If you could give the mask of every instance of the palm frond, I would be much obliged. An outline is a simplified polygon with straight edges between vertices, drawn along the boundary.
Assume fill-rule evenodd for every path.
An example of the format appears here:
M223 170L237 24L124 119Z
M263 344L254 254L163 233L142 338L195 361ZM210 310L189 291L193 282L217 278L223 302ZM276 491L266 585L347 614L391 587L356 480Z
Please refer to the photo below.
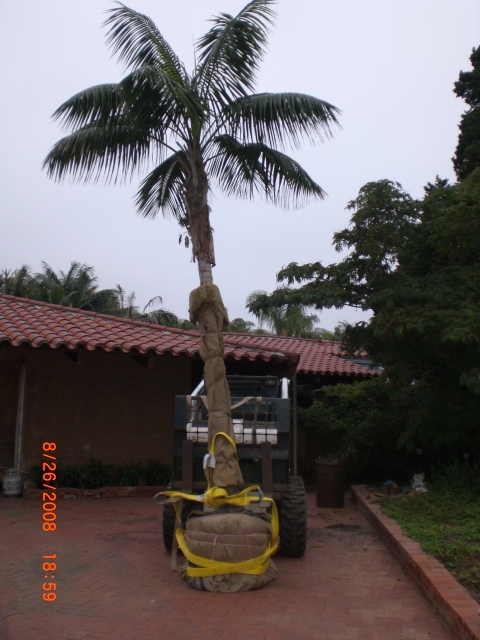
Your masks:
M296 161L278 150L273 149L262 143L243 144L229 135L224 135L216 138L215 143L217 154L213 154L211 162L211 174L226 194L244 198L251 197L257 192L264 195L267 201L281 205L287 208L292 204L296 208L302 206L310 197L324 198L325 193L321 188Z
M145 314L147 309L151 306L158 302L161 304L163 301L162 297L158 295L159 296L155 296L148 301L146 305L145 305L142 313Z
M135 201L138 213L144 217L154 218L159 210L172 215L178 220L185 217L186 212L184 198L184 176L182 162L184 158L184 152L177 152L166 159L158 166L143 180L137 193Z
M119 284L117 284L113 291L119 305L123 309L124 305L126 294L126 290Z
M46 262L42 261L42 273L35 274L38 279L43 279L48 282L57 283L55 284L60 284L60 281L56 273Z
M134 71L120 82L125 102L125 113L137 120L145 120L154 128L164 130L169 126L179 131L179 121L183 121L190 114L202 117L204 113L204 108L202 102L189 86L185 86L174 81L164 70L153 65L147 65Z
M225 104L252 91L255 83L255 75L266 48L269 26L275 13L271 7L275 0L251 0L235 18L231 14L222 13L212 19L213 26L197 43L198 58L199 62L194 81L201 96L206 97L212 93L220 104Z
M189 89L177 84L163 70L151 65L137 69L127 76L118 84L98 85L87 89L75 95L61 105L52 116L54 120L60 120L65 129L75 130L94 123L100 126L109 127L113 122L121 121L144 132L155 131L157 138L161 139L169 129L178 135L182 134L181 126L187 114L192 112L203 113L203 107Z
M226 127L230 128L230 134L247 142L253 142L262 141L271 146L285 147L287 142L298 148L303 137L313 142L315 138L322 140L332 136L332 125L339 125L337 117L340 113L339 109L329 103L309 95L294 93L263 93L243 97L226 106L223 113L227 120Z
M111 14L103 24L110 27L107 36L107 43L122 62L128 67L133 69L147 65L153 65L163 70L174 81L180 85L184 85L187 75L183 64L150 18L127 7L120 2L116 2L119 7L108 10Z
M52 115L53 120L60 120L64 129L74 129L96 121L108 122L111 118L119 115L123 106L123 100L121 94L121 87L117 84L104 84L91 87L73 96L62 104Z
M115 181L120 177L125 178L128 174L140 169L150 156L151 150L151 140L144 132L123 124L120 118L106 126L94 122L83 127L63 138L54 145L45 159L43 165L49 177L59 181L63 180L67 173L71 174L74 180L87 182L91 180L97 181L104 171L106 182Z

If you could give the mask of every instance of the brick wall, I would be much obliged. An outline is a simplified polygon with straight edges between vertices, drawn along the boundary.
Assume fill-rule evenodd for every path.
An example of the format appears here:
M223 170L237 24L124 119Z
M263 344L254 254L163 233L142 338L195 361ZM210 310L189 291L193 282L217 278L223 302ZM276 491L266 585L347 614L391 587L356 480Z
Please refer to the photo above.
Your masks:
M169 464L172 460L174 395L190 392L191 362L188 358L168 356L155 357L147 367L148 360L139 361L119 352L82 352L77 364L64 351L25 348L11 350L11 358L17 360L22 354L26 361L26 383L21 471L41 461L42 442L49 441L57 443L57 459L64 464L85 463L93 456L107 463L118 463L126 460L145 461L150 458ZM14 437L14 427L2 419L2 428ZM15 369L12 361L9 368ZM18 372L15 379L18 387Z

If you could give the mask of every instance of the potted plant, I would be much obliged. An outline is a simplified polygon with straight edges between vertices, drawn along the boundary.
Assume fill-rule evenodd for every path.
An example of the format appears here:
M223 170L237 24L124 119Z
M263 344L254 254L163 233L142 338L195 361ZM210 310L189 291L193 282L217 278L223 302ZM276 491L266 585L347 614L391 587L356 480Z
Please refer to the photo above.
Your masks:
M335 449L328 454L319 456L315 462L316 470L316 502L317 506L325 508L343 508L344 504L344 498L346 487L346 477L347 459L353 452L351 446L345 441Z
M344 506L344 495L346 487L346 479L347 459L354 453L355 435L354 425L350 424L349 417L336 406L334 412L329 403L328 392L322 389L317 392L313 404L308 408L299 409L299 417L307 432L311 434L318 456L315 462L316 475L317 507L340 508Z

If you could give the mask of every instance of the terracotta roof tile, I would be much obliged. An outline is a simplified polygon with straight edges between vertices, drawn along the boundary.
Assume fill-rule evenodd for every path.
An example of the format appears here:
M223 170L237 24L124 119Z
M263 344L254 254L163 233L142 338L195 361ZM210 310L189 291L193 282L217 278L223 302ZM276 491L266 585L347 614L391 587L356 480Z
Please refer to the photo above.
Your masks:
M224 338L230 342L235 342L259 348L277 349L284 353L296 353L301 356L297 367L297 373L304 374L327 375L340 375L367 378L377 375L375 371L369 368L366 358L364 365L347 358L342 352L340 343L322 340L317 340L278 336L246 334L225 333Z
M198 357L200 332L196 331L188 331L144 323L46 303L0 294L0 343L5 342L17 347L26 344L35 348L46 345L53 349L63 348L74 350L82 347L89 351L100 349L108 352L119 350L125 353L135 353L145 354L153 352L159 355L167 353L192 357ZM269 361L273 359L288 365L295 365L298 361L298 354L284 354L281 350L246 345L225 341L225 353L227 358Z
M143 355L148 353L182 355L198 357L200 332L183 330L144 323L0 294L0 343L7 342L14 346L26 344L36 348L46 345L53 349L65 348L73 351L81 347L89 351L99 349L109 352L120 350L125 353L139 353ZM333 342L251 334L224 333L225 355L236 360L247 359L251 361L260 360L268 362L273 359L286 364L297 364L297 373L310 374L354 376L363 378L375 375L368 367L349 360L342 354L339 342Z

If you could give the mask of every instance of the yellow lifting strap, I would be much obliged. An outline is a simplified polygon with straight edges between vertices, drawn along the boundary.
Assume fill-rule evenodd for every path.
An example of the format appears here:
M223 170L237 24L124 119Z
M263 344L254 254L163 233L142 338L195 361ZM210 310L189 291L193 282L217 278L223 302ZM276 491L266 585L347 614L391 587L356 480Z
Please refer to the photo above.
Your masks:
M269 565L271 556L277 551L278 547L279 524L277 508L273 499L261 496L260 486L256 485L247 488L236 494L229 495L225 489L217 487L210 488L202 495L188 494L176 491L166 491L161 493L170 497L176 497L206 504L211 507L219 507L227 504L237 506L245 506L251 503L270 502L272 506L272 517L271 522L272 530L271 541L265 552L259 556L250 560L233 563L217 561L198 556L190 552L185 540L185 529L177 526L175 534L178 545L188 561L197 567L187 566L187 575L194 577L201 577L233 573L243 573L259 575L265 572ZM174 505L177 517L177 524L181 523L181 512L176 501ZM257 495L251 494L257 491Z
M237 457L237 449L235 440L225 432L219 431L213 437L209 448L208 453L205 457L206 459L204 462L204 469L206 469L206 476L208 484L208 489L212 488L211 482L212 478L211 470L209 464L211 459L215 460L215 454L214 456L215 446L215 441L218 436L222 436L230 443L233 448L235 453L235 457ZM213 465L215 467L215 461Z
M211 444L209 449L209 453L210 455L214 454L214 449L215 441L218 436L222 436L226 439L227 439L234 449L236 455L236 444L235 440L230 437L227 433L219 431L213 436Z

